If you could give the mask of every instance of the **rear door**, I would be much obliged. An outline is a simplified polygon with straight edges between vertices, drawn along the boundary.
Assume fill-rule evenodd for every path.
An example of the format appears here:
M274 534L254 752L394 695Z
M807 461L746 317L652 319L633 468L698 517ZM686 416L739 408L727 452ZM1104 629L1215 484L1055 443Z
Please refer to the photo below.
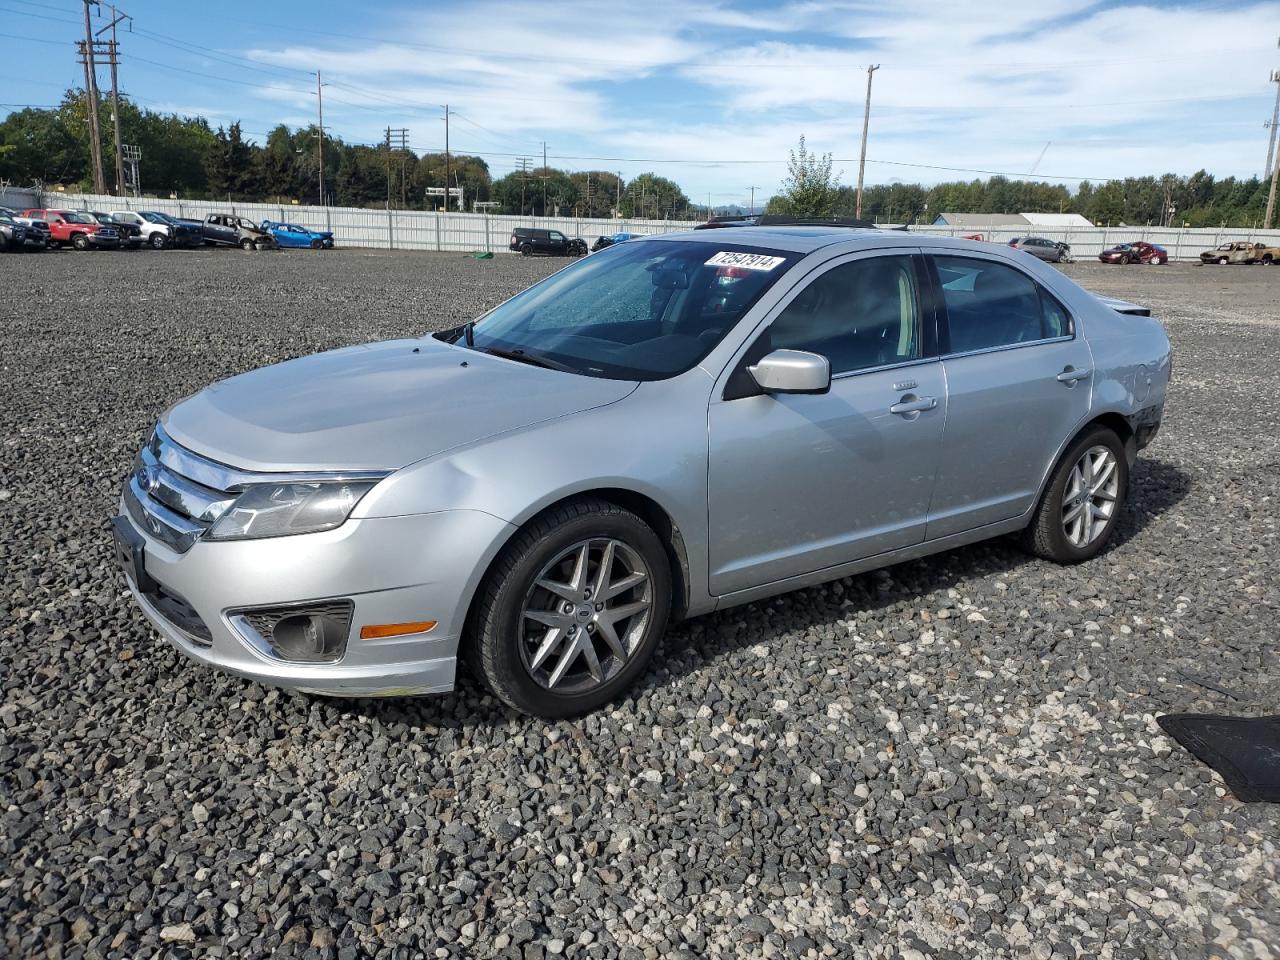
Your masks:
M936 322L930 301L920 296L924 262L907 250L886 254L853 254L823 268L786 298L738 362L721 377L709 407L709 464L710 584L713 594L726 595L920 542L923 538L946 415L946 389L941 363L936 357ZM810 351L828 357L833 375L829 393L815 395L760 393L743 369L770 351L784 348Z
M1027 272L1008 262L976 253L956 256L937 251L930 258L943 309L942 346L948 405L941 460L928 521L927 538L932 540L1020 516L1032 508L1042 480L1061 445L1079 428L1091 409L1092 354L1065 307Z

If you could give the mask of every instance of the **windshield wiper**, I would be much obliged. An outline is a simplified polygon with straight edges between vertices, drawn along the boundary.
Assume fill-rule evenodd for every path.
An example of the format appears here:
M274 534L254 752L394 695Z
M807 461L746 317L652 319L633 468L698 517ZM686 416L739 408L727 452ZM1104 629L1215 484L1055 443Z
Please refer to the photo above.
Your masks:
M474 349L474 333L475 319L466 322L463 326L463 334L466 346Z
M481 347L480 351L487 354L548 369L571 373L579 373L574 367L548 358L540 355L529 354L520 349L506 349L495 347Z

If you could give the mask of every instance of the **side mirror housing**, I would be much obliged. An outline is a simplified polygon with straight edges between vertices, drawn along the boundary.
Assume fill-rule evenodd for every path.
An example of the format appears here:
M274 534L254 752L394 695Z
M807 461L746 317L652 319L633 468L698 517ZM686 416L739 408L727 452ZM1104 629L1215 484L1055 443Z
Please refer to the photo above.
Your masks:
M829 391L831 380L830 363L826 357L811 352L785 349L778 349L769 353L748 370L762 390L768 393L807 394L821 394Z

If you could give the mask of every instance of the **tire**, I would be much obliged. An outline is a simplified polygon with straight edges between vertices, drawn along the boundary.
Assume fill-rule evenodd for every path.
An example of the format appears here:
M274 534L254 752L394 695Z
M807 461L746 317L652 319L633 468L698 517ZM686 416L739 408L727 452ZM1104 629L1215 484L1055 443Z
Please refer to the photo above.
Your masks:
M72 246L78 251L85 251L89 249L89 241L86 234L74 234L71 240Z
M1114 431L1102 426L1095 426L1078 437L1062 456L1047 485L1030 523L1023 534L1023 547L1037 556L1062 564L1075 564L1091 559L1103 550L1112 536L1126 498L1129 472L1124 447ZM1100 482L1100 493L1112 498L1085 496L1082 502L1073 502L1072 494L1078 483L1077 467L1083 464L1087 453L1091 463L1098 462L1099 471L1111 479ZM1082 511L1077 511L1077 519L1068 522L1069 511L1077 506L1090 511L1081 518ZM1103 452L1110 455L1111 473L1105 473L1107 466L1102 457ZM1105 517L1094 514L1095 507L1106 512Z
M158 233L153 233L149 239L150 246L156 250L163 250L167 245L167 239L165 235L157 232Z
M1224 257L1219 257L1216 262L1220 265L1224 265L1228 264L1228 258Z
M1273 256L1271 254L1267 254L1261 260L1262 264L1268 266L1273 264L1274 262Z
M468 629L467 656L494 695L516 710L547 720L583 714L613 700L642 674L666 626L670 606L671 576L666 553L655 532L636 515L610 502L587 498L550 509L527 524L500 553L478 591ZM616 596L599 603L587 594L599 584L600 563L607 556L614 587L643 570L643 577ZM644 610L610 621L608 612L645 605ZM575 577L584 544L589 554L582 578ZM539 586L550 582L575 597ZM579 600L573 581L588 588ZM610 554L603 553L604 544L613 544ZM625 651L620 659L612 650Z
M526 242L520 245L519 250L522 256L529 257L532 253L532 245Z
M255 249L255 242L250 238L245 237L238 242L242 250L251 251Z
M323 242L319 239L313 239L310 243L310 248L314 250L319 250L323 248Z

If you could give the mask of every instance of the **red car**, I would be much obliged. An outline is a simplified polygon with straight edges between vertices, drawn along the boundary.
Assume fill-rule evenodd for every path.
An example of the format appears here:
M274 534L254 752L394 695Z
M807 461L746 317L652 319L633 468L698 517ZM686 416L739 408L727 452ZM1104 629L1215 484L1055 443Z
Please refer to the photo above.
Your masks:
M1167 250L1162 247L1142 241L1118 244L1099 253L1099 260L1104 263L1130 264L1135 263L1158 265L1166 264L1169 258Z
M45 209L31 209L24 212L23 216L44 220L49 224L51 244L55 246L71 245L77 250L86 250L91 248L118 249L121 244L120 231L115 227L101 224L91 215L85 212Z

